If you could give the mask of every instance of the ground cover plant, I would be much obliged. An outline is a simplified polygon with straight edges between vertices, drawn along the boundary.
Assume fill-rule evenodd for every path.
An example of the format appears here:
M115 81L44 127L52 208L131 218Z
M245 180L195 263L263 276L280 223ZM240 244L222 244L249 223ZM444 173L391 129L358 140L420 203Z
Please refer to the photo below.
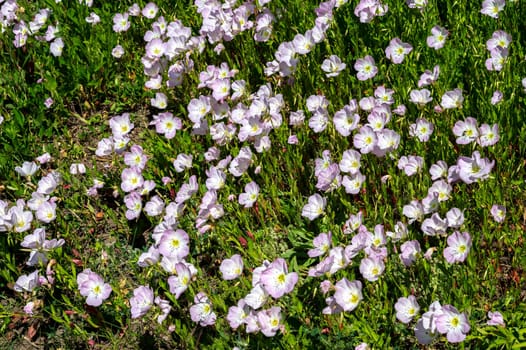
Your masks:
M526 95L526 3L519 1L364 0L360 1L175 1L132 2L0 0L1 50L0 79L0 277L0 343L2 348L103 348L252 349L519 348L526 347L525 159L526 129L523 118Z

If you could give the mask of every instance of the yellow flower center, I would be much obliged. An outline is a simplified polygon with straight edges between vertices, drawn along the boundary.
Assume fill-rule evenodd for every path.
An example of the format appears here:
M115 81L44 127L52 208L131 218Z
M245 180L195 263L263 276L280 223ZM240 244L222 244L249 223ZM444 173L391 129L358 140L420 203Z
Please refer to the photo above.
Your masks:
M174 248L178 248L180 245L180 241L177 239L172 239L171 242L171 246Z
M350 298L350 300L349 298L350 303L355 304L359 301L359 298L357 294L353 293Z

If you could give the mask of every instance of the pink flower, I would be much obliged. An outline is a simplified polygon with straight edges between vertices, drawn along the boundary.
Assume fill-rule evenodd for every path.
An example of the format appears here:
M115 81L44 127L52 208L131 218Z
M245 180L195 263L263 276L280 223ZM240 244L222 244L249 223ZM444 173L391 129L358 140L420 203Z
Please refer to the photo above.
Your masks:
M465 218L462 210L461 210L457 208L451 208L446 214L447 221L448 225L448 227L453 228L459 228L464 222Z
M409 132L410 135L418 138L420 142L427 142L432 134L434 130L434 125L430 122L427 120L423 118L418 118L415 123L410 125Z
M15 281L14 290L17 292L32 292L34 288L35 288L41 285L40 280L40 278L38 270L36 270L31 273L27 275L22 275L18 278L16 282Z
M452 264L458 262L463 262L467 257L471 248L472 242L471 237L468 232L461 233L457 231L450 235L447 240L448 246L444 250L444 256L447 261Z
M422 168L424 164L424 160L422 157L418 156L411 155L409 156L402 156L399 160L397 166L399 169L404 171L407 176L412 176L418 173Z
M361 174L360 171L359 171L354 174L349 175L351 176L345 175L343 176L341 184L344 186L345 190L346 193L351 194L355 194L355 195L359 193L362 187L362 186L366 179L365 175Z
M441 308L441 312L436 318L436 327L438 331L442 334L446 334L448 342L455 343L462 342L465 338L467 334L470 330L470 325L467 317L465 313L461 313L454 307L450 305L445 305Z
M77 274L77 282L79 290L81 295L87 298L86 303L91 306L97 307L101 305L103 301L107 299L112 292L112 288L108 283L104 283L104 280L97 274L93 272L89 269L85 269L82 273Z
M428 1L426 0L407 0L406 2L409 8L416 8L422 10L423 10L425 6L427 6Z
M35 311L35 308L38 304L38 302L29 301L23 308L24 311L27 315L32 316L33 316Z
M114 32L123 32L128 30L130 26L130 22L128 20L128 15L127 13L121 14L122 13L118 13L114 15L113 20L113 24L114 22L113 28Z
M509 54L508 49L499 46L490 51L490 54L492 56L485 61L485 65L488 71L501 71L503 68Z
M378 69L375 65L375 61L373 57L368 55L363 58L358 59L355 64L354 68L357 72L357 78L362 81L370 79L374 77L378 73Z
M171 311L171 307L169 301L163 299L158 296L154 299L154 303L158 306L161 312L161 313L157 318L157 322L160 324L164 321L170 312Z
M399 38L395 38L390 41L389 46L385 49L386 57L391 60L395 64L401 64L404 59L406 55L412 51L412 46L407 43L403 43Z
M482 8L480 12L485 15L489 16L493 18L498 18L498 16L499 12L503 10L505 5L505 0L484 0L482 4Z
M441 107L445 109L460 108L464 99L462 94L462 90L458 88L454 89L455 90L445 92L441 100Z
M362 283L357 280L351 282L344 277L342 280L338 281L335 285L335 290L334 299L337 304L345 311L351 311L355 309L363 298L362 291Z
M140 169L136 167L132 167L130 168L126 168L122 170L121 177L121 189L126 192L130 192L139 188L143 185L144 181L142 174Z
M403 243L400 248L401 250L400 256L399 254L400 259L405 266L411 266L416 260L421 253L421 248L419 242L416 240L411 240L413 241L408 241Z
M457 161L457 166L456 171L459 179L463 181L464 183L469 184L488 178L490 173L492 169L495 164L495 161L489 161L489 159L481 158L479 151L474 151L471 158L463 156L459 157ZM451 172L453 167L450 167Z
M382 16L386 14L388 10L388 6L382 3L378 0L361 0L354 10L354 14L359 18L361 23L367 23L373 20L377 16Z
M239 197L239 203L245 207L246 208L252 207L256 201L258 197L260 188L259 187L254 181L252 181L245 186L245 192L240 194Z
M360 128L359 132L354 135L353 139L353 143L354 147L358 148L362 154L366 154L371 152L377 144L377 136L373 129L369 126L365 125Z
M457 121L453 128L453 135L457 136L456 143L459 144L468 144L472 142L476 141L479 135L478 123L476 119L472 117L468 117L463 121Z
M288 270L285 259L279 258L272 263L261 273L260 280L266 292L274 298L277 299L292 291L298 280L298 274L295 272L288 273Z
M251 314L251 310L248 304L244 301L246 300L242 299L238 301L237 306L233 306L229 307L228 312L226 318L229 324L232 329L236 329L246 322L246 318Z
M324 213L325 208L326 204L326 199L319 194L315 194L310 196L307 204L305 204L302 210L302 216L307 218L312 221Z
M295 145L299 143L299 139L298 139L297 135L292 135L288 137L287 143L293 145Z
M422 106L432 101L434 99L431 97L431 93L428 89L424 89L418 90L415 89L410 92L410 101L420 106Z
M131 316L133 318L138 318L144 316L153 305L154 301L154 294L153 289L148 286L140 286L133 290L134 296L130 298Z
M24 161L21 167L16 165L15 170L19 175L28 177L34 175L36 172L40 167L34 162L30 162Z
M406 324L411 322L414 317L418 314L420 308L418 304L414 295L410 295L408 298L403 297L399 298L394 307L396 311L396 318L401 322Z
M168 229L163 232L159 241L158 248L161 255L177 259L180 261L186 257L189 253L189 236L184 230L180 229L174 230Z
M38 207L36 213L35 213L38 220L45 223L49 223L54 220L55 220L56 216L56 203L52 201L45 201Z
M243 260L239 254L235 254L230 258L223 260L219 268L220 271L224 280L233 280L237 278L242 274L243 270Z
M207 296L202 292L200 292L194 296L194 304L190 308L190 313L192 321L196 322L201 326L207 326L215 324L216 320L216 315L213 311L211 302Z
M494 326L500 326L505 327L505 323L503 317L503 316L500 312L496 311L497 312L490 312L492 311L488 312L488 318L487 325Z
M490 125L483 123L479 128L479 137L476 141L480 146L485 147L494 145L498 142L500 138L498 124L493 124L492 126L488 126Z
M157 14L158 10L158 6L154 3L152 2L147 3L141 12L143 16L149 19L154 19Z
M402 105L399 105L395 108L391 112L397 115L403 116L405 115L407 111L407 107L405 105L401 104Z
M169 289L172 294L173 294L177 300L187 289L192 278L193 274L191 270L184 262L180 262L175 264L174 268L177 275L168 277L168 281Z
M338 165L339 165L340 171L346 173L355 174L359 172L361 165L360 160L361 162L361 154L352 148L347 150L342 153L342 158Z
M512 40L512 38L509 34L504 31L500 30L498 30L493 33L491 38L486 42L486 47L489 52L490 50L490 52L498 47L504 48L508 48Z
M141 254L138 260L137 264L141 267L145 267L150 266L156 264L159 260L160 255L158 249L154 246L150 246L147 252Z
M502 101L503 97L503 95L501 91L497 90L493 93L491 100L491 104L494 105L495 105Z
M493 218L497 223L501 223L504 221L506 214L506 207L501 205L495 204L491 207L491 208L490 212L493 217Z
M310 249L308 252L308 256L310 257L314 257L321 256L327 253L332 243L331 240L332 234L330 231L327 233L322 233L316 237L315 237L313 241L314 249Z
M407 217L409 220L409 224L410 224L415 221L422 221L424 216L424 210L423 205L419 201L413 200L408 205L404 205L403 210L403 215Z
M54 101L50 96L49 98L47 98L44 102L44 104L46 108L50 108L53 105Z
M281 322L281 307L272 307L271 309L259 311L257 315L257 319L259 323L261 332L267 337L271 337L275 335L280 328Z
M122 57L123 56L125 52L123 47L121 45L117 45L112 49L111 53L113 57L117 58L117 59Z
M431 36L427 37L427 44L428 46L437 50L443 47L445 44L446 39L449 34L449 33L446 29L441 27L437 25L438 26L434 26L431 30Z
M429 71L431 70L426 70L420 77L417 85L418 85L419 88L432 84L437 81L440 71L440 66L436 65L433 70L433 72Z
M385 269L385 265L382 260L375 258L369 257L361 260L359 270L363 277L369 281L373 282L378 280L383 273Z
M48 152L45 153L35 159L41 164L44 164L50 161L51 160L51 156Z
M324 60L321 66L321 69L325 72L327 77L334 77L340 74L341 71L346 68L346 64L342 63L341 59L337 56L332 54L329 58Z
M367 343L363 342L361 343L354 348L354 350L371 350L371 349Z
M157 92L154 98L151 99L151 106L160 109L165 109L167 106L168 99L166 95L163 93Z

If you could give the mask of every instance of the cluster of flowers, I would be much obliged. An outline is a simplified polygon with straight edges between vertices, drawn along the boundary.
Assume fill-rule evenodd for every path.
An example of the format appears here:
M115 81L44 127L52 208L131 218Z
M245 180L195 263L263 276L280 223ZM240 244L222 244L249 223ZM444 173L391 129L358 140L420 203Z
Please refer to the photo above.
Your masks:
M380 16L384 16L388 11L388 5L384 4L379 0L361 0L355 8L354 13L359 19L361 23L368 23L372 21L375 17Z
M134 289L133 293L133 297L130 298L131 318L138 318L142 317L147 314L150 309L155 305L159 308L158 312L157 321L160 325L164 321L170 312L171 311L171 307L168 301L165 300L158 296L155 296L153 290L150 286L146 285L147 286L140 286ZM210 311L209 314L213 314Z
M8 27L13 27L12 31L14 35L13 45L18 48L25 46L29 37L35 37L36 40L50 42L50 51L55 56L61 56L64 45L62 38L57 37L58 29L58 24L45 26L51 14L51 10L47 8L41 9L33 16L32 20L28 23L19 18L19 13L20 7L15 0L7 0L2 5L0 9L0 22L1 32L6 31ZM46 26L45 34L41 35L37 34Z
M117 13L113 19L115 32L125 32L131 27L129 16L137 16L141 15L148 19L156 19L152 24L151 30L147 31L144 36L146 53L141 60L143 64L145 73L150 79L144 84L148 89L159 90L163 85L163 75L166 69L167 80L165 84L169 89L181 85L185 74L193 69L194 63L190 55L193 51L202 52L205 47L207 39L210 44L217 44L215 50L218 54L224 47L221 41L229 41L242 32L255 27L254 40L259 41L267 41L272 31L272 24L274 17L269 10L263 7L268 1L258 1L258 7L251 2L246 2L235 8L235 2L221 3L217 1L196 2L197 11L202 17L203 21L198 36L191 36L191 28L183 26L180 20L176 20L168 23L163 16L156 17L158 13L158 6L150 2L142 10L136 3L125 13ZM167 97L160 91L152 101L153 106L162 109L166 108ZM113 51L114 56L119 57L124 53L122 46L117 46ZM251 15L256 15L255 23L250 19Z
M124 152L130 140L128 135L132 131L134 127L133 123L131 123L129 113L125 113L119 116L112 117L110 121L110 126L112 130L112 136L99 141L96 149L95 154L100 157L108 156L114 152L120 154Z
M197 269L185 259L189 253L189 235L181 229L175 229L163 223L156 227L153 234L155 244L139 257L138 264L141 268L158 264L166 272L171 274L167 279L170 292L178 299L187 289L189 284L197 273ZM148 286L139 286L134 291L130 301L132 319L144 316L151 309L154 304L158 306L160 311L157 320L161 324L171 311L170 303L158 296L154 298L153 289ZM97 307L101 305L104 300L108 298L111 292L111 286L103 281L102 277L86 268L77 278L78 287L81 294L87 298L86 304ZM211 310L211 305L204 295L198 294L195 298L195 305L191 307L192 320L196 314L200 314L197 318L202 325L211 324L215 321L215 315ZM209 308L204 308L205 304L209 304Z
M271 85L264 85L246 101L246 83L242 80L232 80L237 72L224 63L218 67L210 65L200 76L199 87L211 89L211 95L193 98L187 107L194 134L203 135L210 133L217 146L223 146L236 139L254 144L257 153L271 148L269 132L282 124L283 96L273 94ZM324 151L321 159L316 160L317 189L326 193L344 184L348 193L358 193L365 178L359 171L361 154L372 153L380 157L398 148L399 134L385 127L393 113L404 114L406 108L402 105L391 111L394 91L381 86L376 89L374 95L358 101L352 100L334 115L333 122L336 130L343 136L348 136L359 127L358 107L368 113L367 124L360 127L353 140L356 148L345 151L339 163L333 163L329 150ZM240 30L253 27L248 18L252 5L236 9L228 5L222 9L209 2L198 6L207 24L201 30L201 36L192 38L187 28L176 22L167 24L160 16L145 37L148 43L143 61L145 72L150 78L145 87L154 90L162 89L162 68L169 66L168 62L187 53L185 60L177 61L168 72L168 87L177 86L182 80L182 72L192 69L193 63L188 54L193 49L204 50L205 36L211 44L230 39ZM160 197L154 196L143 208L148 216L166 215L154 231L155 244L138 260L141 266L156 264L162 255L161 264L171 275L169 279L170 290L178 299L197 271L183 259L188 255L188 235L177 235L177 219L182 213L185 201L198 191L197 178L193 175L177 194L175 202L167 205ZM252 291L235 306L231 307L227 318L233 329L245 324L248 333L260 331L269 337L277 333L281 324L281 309L276 307L257 312L270 296L277 299L293 290L298 275L288 272L284 259L278 259L272 263L266 262L254 271ZM313 277L344 268L362 250L366 254L359 267L364 279L375 281L383 273L387 256L386 239L383 226L378 224L372 233L361 225L361 213L349 218L348 226L358 231L349 246L331 248L331 232L316 237L314 245L321 255L328 253L328 257L308 273ZM446 227L460 227L464 214L457 208L452 209L443 221L437 214L438 202L451 197L451 183L461 180L467 183L486 178L493 164L476 153L449 168L440 162L432 169L437 178L448 177L448 182L440 180L435 183L430 195L420 204L429 208L413 214L430 234L441 234L430 230L446 221ZM207 162L218 161L207 170L206 191L202 198L195 226L202 234L212 227L211 221L224 216L222 205L217 202L219 192L225 185L228 173L238 178L247 171L252 162L252 149L248 146L242 147L237 156L229 155L221 159L220 148L213 146L204 154ZM293 41L281 44L273 64L267 64L267 73L291 76L297 63L297 55L309 53L315 44L323 40L332 17L332 10L345 2L327 1L317 9L316 25L304 34L298 34ZM137 201L127 204L129 220L137 218L142 210L141 196L147 194L153 189L142 176L147 158L140 146L134 145L124 156L128 168L123 172L121 188ZM326 314L353 310L362 299L361 282L342 279L333 286L328 280L321 283L324 291L334 288L335 295L327 300ZM127 135L134 126L125 115L111 118L113 137L104 141L98 155L108 155L113 151L126 152ZM154 297L153 290L146 285L135 290L131 301L133 318L143 316L155 303L161 308L161 316L169 314L168 303ZM307 98L307 110L313 114L308 125L316 132L322 132L328 125L327 99L322 95ZM214 324L216 316L207 295L200 293L195 296L192 319L203 326ZM452 257L450 262L463 261L468 254L471 241L468 233L456 232L448 238L448 252ZM170 140L185 123L168 111L155 116L152 122L158 132ZM386 50L386 56L395 64L402 62L413 47L394 38ZM327 200L315 193L304 207L302 215L312 220L323 214ZM236 279L244 268L239 256L224 261L220 269L224 279ZM373 78L377 71L371 56L357 61L355 66L360 80ZM463 101L462 90L456 89L444 94L438 110L461 107ZM402 244L401 262L408 265L420 255L418 240ZM412 135L425 142L433 130L433 124L419 118L412 127ZM237 200L246 207L253 205L259 193L258 185L251 181ZM448 34L442 27L433 27L428 45L436 49L442 47ZM406 173L418 172L423 166L423 159L410 156L399 162ZM192 168L192 155L179 154L173 164L177 173ZM434 83L440 72L437 65L433 71L427 71L420 77L419 88ZM324 70L330 75L343 70L341 60L332 57ZM302 110L290 113L290 124L295 127L303 124L305 116ZM407 233L406 225L399 222L388 236L402 239ZM158 92L151 105L159 109L166 109L168 97ZM419 97L415 91L412 103L423 104L430 102L430 92ZM177 53L170 55L170 41L176 41L180 39ZM153 7L146 18L156 18ZM170 26L179 36L168 36ZM433 214L432 218L424 220L424 214ZM348 172L351 176L341 176L339 172ZM228 102L239 102L233 108ZM291 137L290 144L298 140ZM255 272L262 269L260 277ZM172 180L165 178L163 184Z
M22 47L26 45L29 37L34 37L36 40L50 43L49 47L50 51L53 56L61 56L64 48L64 42L62 38L58 36L59 31L59 27L58 23L50 24L46 25L52 12L49 8L39 9L33 16L32 20L28 23L19 17L19 14L24 12L25 9L18 4L16 0L2 0L0 10L0 32L4 33L8 28L13 27L12 32L14 35L13 45L18 48ZM85 21L92 23L98 23L101 19L93 12ZM91 7L93 2L90 0L79 0L79 3ZM43 32L44 27L46 32L40 35L38 34ZM62 0L56 0L57 3Z
M387 250L386 246L387 240L386 234L383 225L376 225L372 233L362 223L362 213L351 214L344 226L344 234L348 235L356 231L358 232L353 236L349 245L332 247L332 232L322 233L315 238L313 242L314 248L308 251L309 257L325 256L316 266L309 269L308 275L312 277L319 277L327 274L332 275L352 263L352 260L363 251L365 255L360 264L360 272L364 278L370 281L376 281L383 274L385 267L384 261L387 257ZM396 228L406 232L406 227L402 225ZM389 235L395 235L395 233L386 233Z
M332 161L330 151L324 150L321 158L315 159L315 175L318 181L316 187L321 191L328 192L338 188L343 185L347 193L358 194L366 178L360 171L360 162L361 154L371 153L378 157L382 157L398 148L400 140L400 135L391 129L386 128L386 124L390 121L393 112L399 113L403 108L397 108L392 112L390 106L394 103L393 90L380 86L374 90L374 96L364 97L358 102L353 99L340 110L336 112L333 118L334 127L344 137L350 136L352 131L358 129L360 118L358 113L359 108L367 113L367 123L361 126L358 131L353 137L353 146L360 151L349 149L343 152L340 162L336 163ZM307 100L307 108L313 114L309 121L309 125L314 132L322 132L327 126L329 121L327 109L328 103L327 99L321 95L312 95ZM323 213L322 197L317 194L309 197L309 202L303 208L302 215L313 220ZM350 173L342 177L339 172Z
M249 98L250 105L239 103L232 111L226 101L235 101L245 95L245 81L229 81L236 73L224 63L219 67L211 66L200 74L200 88L209 88L213 93L209 96L201 96L189 102L188 111L194 134L210 134L219 147L231 141L236 135L241 142L247 141L254 144L256 151L262 152L270 148L269 132L282 124L281 110L283 103L282 95L273 96L270 85L265 85ZM184 261L188 249L179 254L181 246L187 247L188 237L174 237L183 230L176 230L177 220L184 207L184 202L197 191L197 177L191 176L188 184L183 184L174 202L167 205L156 195L143 208L147 215L156 216L166 212L162 222L154 229L155 244L139 258L139 265L144 266L155 264L160 260L160 265L173 275L168 278L169 289L177 298L183 293L196 271L192 265ZM139 216L142 209L140 197L149 193L153 187L149 187L142 176L142 171L146 165L147 158L139 145L132 146L129 153L125 151L129 139L127 135L133 128L128 115L113 117L110 123L113 136L100 142L96 153L100 156L108 156L114 151L120 154L124 153L125 162L129 167L123 170L121 187L126 193L127 215L130 220ZM207 192L203 195L195 225L202 234L212 227L207 220L220 218L223 214L222 204L217 203L217 192L225 186L227 171L237 178L246 172L251 163L252 155L251 147L242 147L236 157L228 156L220 160L220 149L212 146L205 154L206 162L219 161L208 169L206 183ZM141 317L156 303L160 306L163 318L170 310L162 306L154 300L151 288L143 285L134 291L134 296L130 301L132 308L132 317ZM195 304L190 309L192 319L203 326L212 324L216 321L209 299L204 295L195 295ZM280 308L272 308L258 313L252 332L260 330L268 336L274 335L279 325ZM156 115L152 123L158 132L168 138L174 138L176 130L181 130L182 121L167 112ZM282 266L276 261L264 275L269 281L265 283L266 289L261 289L265 295L279 297L282 275L272 276ZM142 59L153 61L155 65L167 58L165 43L155 39L155 33L148 44L146 56ZM245 193L239 194L239 202L246 207L254 205L260 189L254 181L245 185ZM192 155L180 154L174 161L175 172L181 172L192 167ZM227 263L221 267L225 279L231 278L243 268L232 261L229 268ZM167 98L164 94L158 92L151 105L160 109L166 108ZM292 290L297 280L297 274L289 274L285 269L287 292ZM148 89L160 88L162 82L157 71L147 84ZM208 126L208 114L216 124ZM128 203L131 196L136 199L135 204ZM171 179L163 178L163 183L167 184ZM171 259L172 252L177 256ZM290 284L290 279L295 277L294 281Z
M445 305L441 306L439 302L435 301L430 305L429 309L417 322L414 328L416 338L420 344L428 345L431 344L438 334L446 335L449 342L454 343L462 342L466 337L470 330L470 325L466 313L461 313L454 307L450 305ZM399 321L405 324L409 324L418 313L420 308L417 302L415 296L411 295L408 297L399 298L395 306L396 316Z
M429 306L429 310L423 314L414 327L415 336L420 344L427 345L431 344L439 334L446 335L448 341L452 343L457 343L461 342L465 339L471 328L466 313L460 313L453 305L441 305L437 300ZM396 316L399 321L405 324L410 323L417 315L420 310L420 307L416 300L415 296L411 295L408 297L400 297L395 305ZM502 314L499 312L493 312L489 311L487 325L492 326L505 326Z
M32 227L42 224L48 224L56 219L57 197L50 197L61 183L61 176L57 171L51 170L39 180L35 191L32 191L30 200L18 199L15 205L10 207L8 202L0 199L0 232L28 232ZM18 292L31 292L37 287L44 285L50 286L54 284L54 274L53 267L57 261L53 259L49 260L48 256L49 252L64 245L64 239L46 239L46 231L44 227L36 227L32 233L26 235L21 243L23 250L29 251L29 257L25 265L37 267L35 271L20 276L15 283L14 290ZM41 165L46 163L52 158L46 153L36 159L40 165L33 162L25 162L20 166L15 167L15 171L22 176L26 177L28 181L39 170ZM27 313L32 314L36 305L41 303L38 301L30 301L25 308ZM39 267L47 266L45 275L40 275Z
M427 196L420 201L414 200L403 207L403 214L408 220L410 224L416 221L421 222L421 231L426 235L445 235L448 228L460 228L464 222L463 211L457 208L450 209L443 218L438 214L439 205L452 197L452 184L460 180L467 184L487 178L495 162L490 162L486 159L481 159L479 154L476 150L471 158L461 156L456 165L449 168L444 161L439 161L431 166L430 171L433 183L429 188ZM444 256L449 263L464 261L471 247L471 238L468 232L461 233L456 230L448 239L448 247L444 251ZM418 242L412 242L402 247L403 255L402 260L406 265L413 260L413 256L421 252ZM404 167L406 173L418 167L420 168L423 161L420 157L413 157L414 161L406 160ZM423 217L428 214L432 214L428 219ZM447 176L447 181L443 179Z
M457 121L453 128L453 133L456 137L456 143L464 145L476 142L479 146L484 147L495 145L500 140L498 125L493 123L492 127L485 123L479 126L477 120L472 117L468 117L463 121Z
M200 33L203 37L206 37L211 44L218 43L222 41L231 41L234 37L242 32L255 27L255 32L253 36L255 41L264 42L268 40L272 32L272 24L275 19L271 12L263 6L270 2L270 0L259 0L257 3L258 7L252 2L246 2L234 8L236 1L229 1L222 3L218 1L208 1L200 2L196 1L197 11L203 18ZM256 15L255 22L249 18L253 15ZM215 48L220 51L220 46Z
M353 149L349 149L343 152L342 157L339 163L333 163L331 158L330 151L326 150L322 152L322 158L315 159L315 175L317 179L316 188L325 192L329 192L338 188L343 185L347 193L352 194L358 194L365 180L365 176L360 171L360 165L361 154ZM305 216L311 220L315 219L315 212L308 203L304 208ZM340 172L349 173L341 177Z
M264 261L262 265L254 269L252 275L252 290L243 298L239 300L236 306L230 306L226 318L232 328L237 329L244 324L247 333L256 333L260 332L269 337L274 336L283 326L281 320L281 308L277 306L273 306L269 308L258 310L268 303L270 295L273 299L278 299L293 290L298 280L298 274L294 272L289 273L285 259L279 258L270 263L269 261ZM242 263L240 256L234 256L224 261L221 265L221 269L224 279L233 279L237 277L242 269Z
M168 79L165 86L172 87L182 84L183 75L186 71L193 69L193 62L188 56L186 60L178 60L172 65L168 64L175 59L179 58L190 50L195 49L201 51L204 49L202 37L191 37L191 29L182 25L181 21L177 20L168 23L163 16L159 16L152 24L152 28L144 34L144 39L146 43L146 54L141 58L144 68L144 73L150 78L145 84L148 89L157 90L161 88L163 80L162 74L166 68L168 71ZM141 9L138 4L134 4L128 8L127 12L115 14L113 18L113 32L120 33L128 31L131 26L130 17L137 17L141 16L147 19L155 19L159 11L158 6L154 3L150 2ZM124 48L120 45L118 45L111 50L114 57L119 58L124 55ZM157 102L162 106L161 101ZM158 100L163 100L160 96Z
M498 30L493 33L491 38L486 42L486 47L489 52L491 57L487 59L485 63L486 67L489 71L501 71L504 65L509 54L508 48L512 40L511 36L503 30Z
M296 34L292 41L282 42L275 53L275 59L266 63L265 74L269 76L279 73L280 76L285 77L291 76L295 71L299 60L298 55L306 55L314 49L315 45L321 43L326 37L326 33L333 19L333 10L343 5L347 1L337 1L334 0L321 3L315 11L317 16L315 20L315 25L302 34ZM329 67L329 73L336 73L343 69L341 64L336 60L334 71ZM326 66L330 66L331 62L328 62Z

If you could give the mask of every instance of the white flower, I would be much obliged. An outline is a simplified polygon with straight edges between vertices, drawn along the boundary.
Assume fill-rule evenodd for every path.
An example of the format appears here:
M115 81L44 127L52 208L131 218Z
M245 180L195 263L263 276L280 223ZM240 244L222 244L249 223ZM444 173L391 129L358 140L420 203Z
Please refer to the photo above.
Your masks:
M15 171L22 176L32 176L39 168L39 166L34 162L27 162L27 161L22 164L22 167L18 166L15 167Z
M326 199L319 194L315 194L310 196L307 204L303 207L302 212L302 216L306 217L311 221L322 215L325 209L326 203Z

